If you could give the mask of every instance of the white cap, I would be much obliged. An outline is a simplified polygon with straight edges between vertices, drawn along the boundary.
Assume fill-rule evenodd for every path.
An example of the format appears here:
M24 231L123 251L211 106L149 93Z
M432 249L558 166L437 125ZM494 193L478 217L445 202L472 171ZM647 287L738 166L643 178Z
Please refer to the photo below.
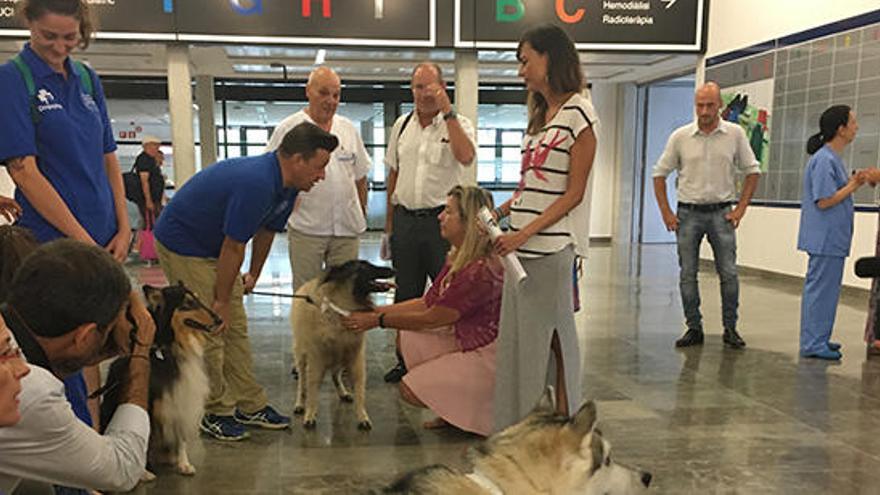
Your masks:
M153 135L144 135L142 138L142 145L144 145L152 143L161 144L162 140L157 137Z

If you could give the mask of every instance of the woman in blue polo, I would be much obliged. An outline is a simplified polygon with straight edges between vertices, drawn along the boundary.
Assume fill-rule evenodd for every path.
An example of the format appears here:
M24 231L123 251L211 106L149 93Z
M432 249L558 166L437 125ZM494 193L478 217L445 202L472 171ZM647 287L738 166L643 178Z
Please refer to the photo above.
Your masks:
M125 260L130 240L130 232L119 165L115 153L116 148L101 86L95 73L68 56L76 47L87 47L92 28L86 0L23 0L19 5L22 20L30 31L30 40L14 59L0 67L0 99L3 109L0 116L3 137L0 141L0 157L17 187L16 199L23 209L17 225L30 229L41 244L64 236L105 247L119 261ZM67 392L76 413L83 421L92 424L85 401L86 387L81 373L65 380ZM98 376L96 368L92 368L90 378L94 383Z
M852 194L866 181L864 172L849 175L841 157L844 150L854 139L858 129L856 118L848 105L836 105L825 110L820 118L820 131L809 139L806 150L811 157L804 171L802 202L798 242L798 249L808 253L809 261L802 297L801 313L800 354L805 357L839 361L842 356L839 343L830 342L840 291L845 258L849 255L853 231L854 208Z

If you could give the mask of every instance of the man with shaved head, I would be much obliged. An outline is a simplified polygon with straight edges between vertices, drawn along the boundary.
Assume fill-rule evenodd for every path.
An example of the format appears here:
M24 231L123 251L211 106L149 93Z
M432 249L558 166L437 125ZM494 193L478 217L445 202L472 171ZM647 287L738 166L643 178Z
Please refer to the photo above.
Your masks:
M359 247L359 235L366 230L367 176L372 164L358 131L350 120L336 114L341 92L341 80L331 68L321 66L311 72L306 88L308 107L288 117L277 126L270 139L267 150L275 150L287 132L301 122L310 122L339 137L339 145L331 155L326 170L326 178L307 192L301 192L288 222L289 255L293 277L294 292L307 281L319 275L325 267L341 264L358 257Z
M697 275L699 264L699 250L703 238L707 237L713 250L716 270L721 280L723 343L731 348L743 348L745 343L737 331L738 307L738 280L736 262L736 229L745 213L759 180L760 168L743 129L739 125L721 120L719 113L722 105L720 88L715 82L709 82L699 87L695 94L696 122L683 126L672 133L663 154L653 170L653 181L656 198L667 230L676 232L680 269L680 291L687 328L686 333L676 341L676 348L703 344L704 337ZM678 201L676 213L671 210L667 197L666 178L673 171L677 172ZM736 171L746 176L737 201Z

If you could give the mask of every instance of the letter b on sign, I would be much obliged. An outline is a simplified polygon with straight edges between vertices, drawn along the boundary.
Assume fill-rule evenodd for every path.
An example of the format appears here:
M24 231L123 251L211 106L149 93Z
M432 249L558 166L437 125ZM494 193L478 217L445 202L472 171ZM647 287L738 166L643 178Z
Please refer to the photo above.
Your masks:
M525 12L525 8L522 0L496 0L496 22L516 22L523 18Z

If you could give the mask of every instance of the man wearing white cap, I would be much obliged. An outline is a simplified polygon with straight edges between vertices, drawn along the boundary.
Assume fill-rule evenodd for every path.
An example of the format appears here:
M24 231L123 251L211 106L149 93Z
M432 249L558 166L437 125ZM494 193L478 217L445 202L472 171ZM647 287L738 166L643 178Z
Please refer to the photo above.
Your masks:
M134 168L139 176L144 202L138 205L144 218L150 213L155 217L160 213L162 206L162 198L164 190L164 178L162 174L161 167L163 160L163 156L160 149L161 141L158 137L151 135L145 135L142 140L143 151L137 156Z

